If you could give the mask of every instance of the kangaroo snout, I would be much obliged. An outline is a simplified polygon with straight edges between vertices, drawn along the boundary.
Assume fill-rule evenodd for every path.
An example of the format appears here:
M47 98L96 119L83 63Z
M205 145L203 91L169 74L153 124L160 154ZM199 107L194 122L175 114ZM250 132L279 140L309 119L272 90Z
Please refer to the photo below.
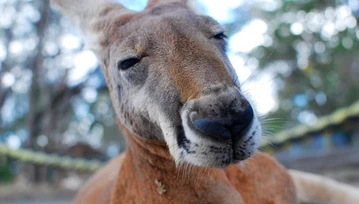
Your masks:
M195 112L192 112L190 116L191 121L196 129L209 136L216 139L223 141L228 141L233 140L235 141L241 138L251 123L253 119L253 109L249 103L245 109L245 110L237 112L232 117L228 118L209 119L205 117L202 117Z
M215 87L207 89L202 93L206 93L197 99L191 100L191 112L189 112L189 125L206 136L215 139L222 141L237 141L243 136L253 120L254 115L252 107L246 99L241 95L236 87L213 86Z

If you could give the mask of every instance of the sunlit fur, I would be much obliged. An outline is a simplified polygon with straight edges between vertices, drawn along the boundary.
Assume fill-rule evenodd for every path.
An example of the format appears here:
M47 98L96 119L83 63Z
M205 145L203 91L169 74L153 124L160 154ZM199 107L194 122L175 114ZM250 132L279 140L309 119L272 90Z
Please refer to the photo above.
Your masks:
M211 18L197 15L190 12L183 5L169 4L163 7L156 7L136 16L129 14L128 19L136 19L128 22L97 22L99 28L107 28L109 23L125 24L127 30L123 30L110 27L113 31L121 30L121 35L98 34L107 38L105 42L113 40L112 46L101 48L111 52L103 61L110 89L110 93L117 116L122 122L124 126L139 136L163 141L167 143L171 154L177 163L186 162L196 165L208 167L225 167L232 163L236 163L249 157L254 153L261 137L261 126L255 116L248 132L243 135L243 139L236 144L226 147L227 144L201 137L198 131L189 128L187 118L189 104L196 101L212 101L216 105L220 106L231 99L236 100L238 108L247 101L241 93L235 72L225 53L225 41L215 39L211 37L225 30ZM115 65L120 61L130 57L139 57L141 61L129 69L124 71L118 69ZM177 140L180 125L185 131L185 136L188 140L189 147L185 149L181 148ZM213 87L221 87L221 97L217 93L208 98L204 93ZM234 161L231 157L240 151L243 155L238 161ZM223 150L214 153L210 152L209 146ZM106 57L102 54L98 54L100 59ZM102 50L97 50L96 53L105 52ZM100 38L100 42L105 40Z
M213 18L194 14L186 5L186 1L164 0L152 0L143 12L129 11L120 4L107 0L54 0L62 11L75 20L84 33L86 42L96 54L103 70L118 123L128 142L128 147L126 152L115 158L105 167L96 173L78 193L74 203L245 203L296 203L296 197L293 183L287 172L275 160L264 154L256 151L262 134L261 126L255 113L248 126L231 140L217 140L194 128L189 118L197 111L207 118L234 119L229 110L239 113L245 110L249 103L242 93L236 74L226 54L226 43L224 39L213 37L225 31ZM126 70L120 69L117 65L129 58L137 58L138 62ZM236 165L246 159L245 173ZM163 184L166 192L158 191L157 184Z

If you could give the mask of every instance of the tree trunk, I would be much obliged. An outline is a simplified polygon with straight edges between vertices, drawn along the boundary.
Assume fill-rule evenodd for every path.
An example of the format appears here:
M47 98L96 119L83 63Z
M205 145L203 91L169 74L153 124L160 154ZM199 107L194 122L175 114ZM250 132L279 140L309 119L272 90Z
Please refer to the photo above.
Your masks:
M28 147L32 149L38 149L36 142L37 138L41 132L42 118L37 117L41 114L38 114L41 108L43 96L41 90L41 80L44 80L44 76L42 76L43 70L43 65L44 57L42 53L47 22L49 10L49 0L45 0L43 1L38 1L39 5L39 10L42 15L40 21L36 24L37 32L39 40L36 52L36 56L32 64L32 73L33 73L30 91L29 100L28 126ZM34 165L32 176L32 180L35 182L40 182L41 178L40 173L40 168L38 165Z

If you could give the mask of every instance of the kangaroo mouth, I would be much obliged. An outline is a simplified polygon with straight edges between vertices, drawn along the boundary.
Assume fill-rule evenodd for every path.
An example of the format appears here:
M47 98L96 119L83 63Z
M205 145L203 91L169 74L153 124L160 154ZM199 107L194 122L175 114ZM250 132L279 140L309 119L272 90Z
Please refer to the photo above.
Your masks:
M205 131L212 128L216 129L211 134L219 132L219 135L211 135L196 127L196 125L192 120L197 118L191 118L190 115L191 110L187 110L183 109L181 116L182 120L182 125L176 128L177 134L177 144L181 151L180 152L181 158L187 162L195 165L213 168L224 168L231 164L236 164L252 156L256 150L258 142L258 137L260 137L259 131L254 131L259 127L257 119L253 118L248 124L242 124L246 127L241 127L241 130L237 132L235 131L225 130L228 132L223 132L220 128L212 123L208 123L212 127L206 127ZM235 133L241 137L232 136L232 133Z
M176 128L177 136L177 143L180 148L185 148L183 149L188 150L189 146L190 142L191 143L187 138L185 134L184 129L182 125L181 125Z

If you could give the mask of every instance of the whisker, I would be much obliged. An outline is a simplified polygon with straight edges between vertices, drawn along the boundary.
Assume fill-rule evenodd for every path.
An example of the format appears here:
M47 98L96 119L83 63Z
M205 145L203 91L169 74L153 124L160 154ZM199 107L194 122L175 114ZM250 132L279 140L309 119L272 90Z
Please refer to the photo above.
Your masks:
M279 74L276 75L276 76L267 81L260 84L256 87L243 91L245 93L251 91L253 91L255 89L260 88L267 83L272 81L278 77L279 77Z
M284 122L286 121L282 118L278 118L272 117L274 118L270 117L272 118L263 118L259 117L259 118L262 123L269 123L280 122ZM266 117L268 117L267 115Z
M257 67L250 75L240 86L241 87L254 76L255 72L256 73L261 69ZM269 54L266 59L268 60L269 59L276 49L276 48L272 50ZM251 55L247 60L245 64L246 66L248 62L251 57Z
M277 145L272 142L270 138L266 137L267 138L263 138L263 142L267 143L266 144L266 146L268 146L272 148L276 149L279 147ZM265 147L261 146L257 148L262 151L265 150L263 148Z
M240 172L246 175L247 173L246 167L246 163L249 161L245 160L243 161L242 161L236 166L240 167L238 168Z

